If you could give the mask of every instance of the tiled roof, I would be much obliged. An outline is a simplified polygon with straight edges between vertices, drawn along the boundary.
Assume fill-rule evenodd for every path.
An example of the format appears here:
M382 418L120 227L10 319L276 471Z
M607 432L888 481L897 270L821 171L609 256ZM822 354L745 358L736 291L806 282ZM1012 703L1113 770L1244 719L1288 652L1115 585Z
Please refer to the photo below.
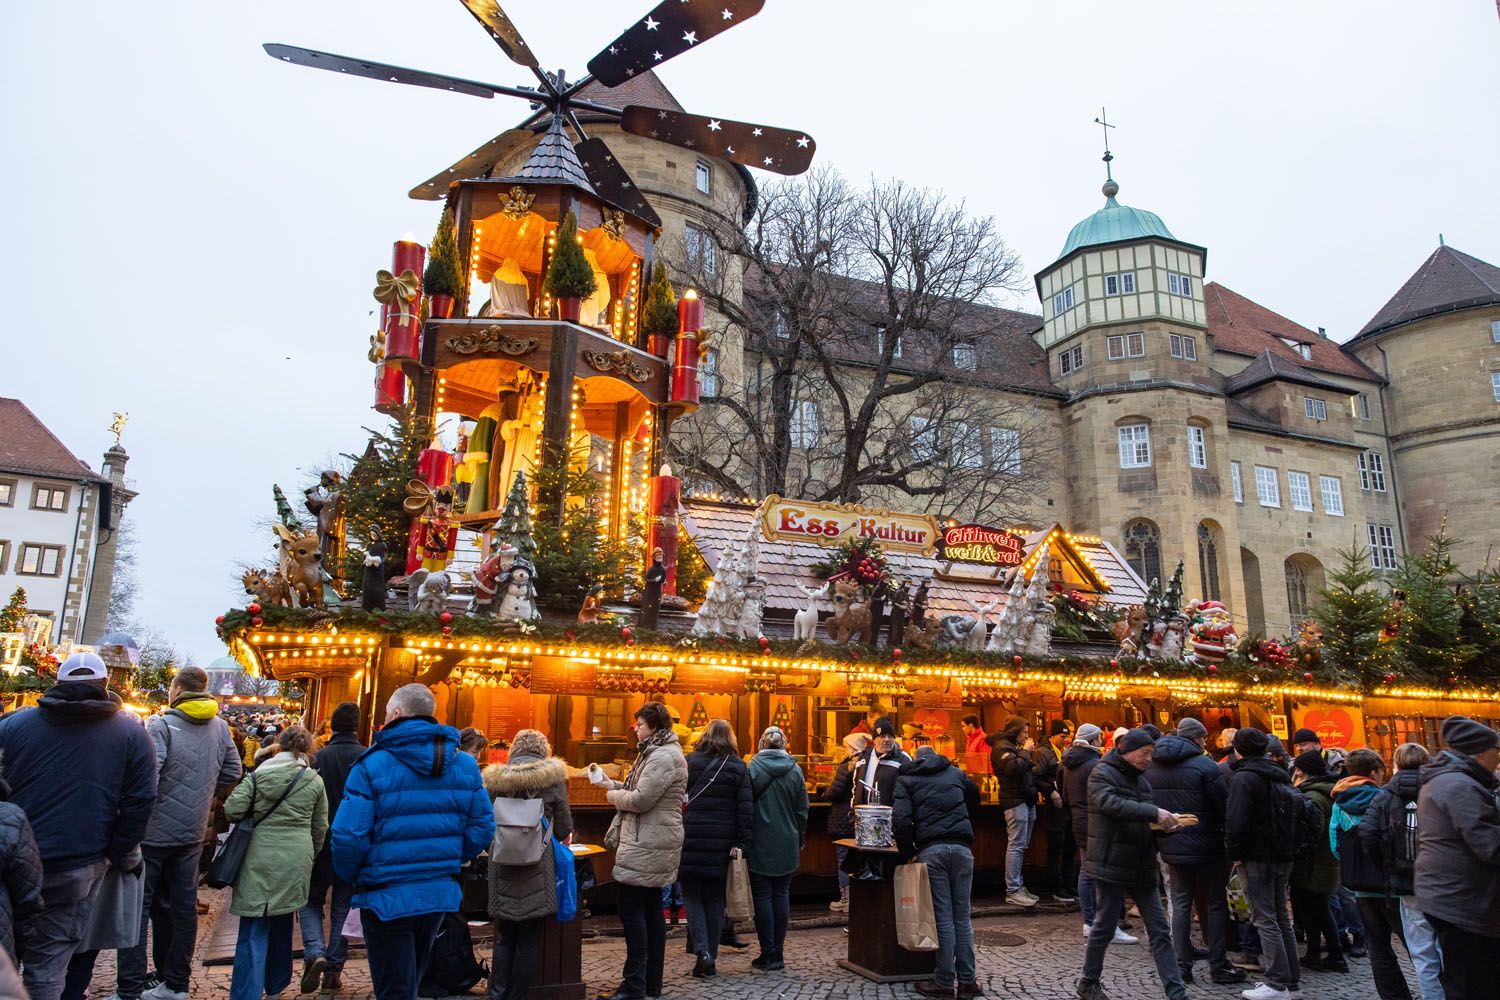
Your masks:
M1268 348L1249 365L1234 375L1226 378L1224 387L1227 394L1236 394L1273 380L1279 380L1351 395L1356 391L1322 378L1298 363L1277 355Z
M681 112L685 110L657 75L651 70L631 78L612 89L595 80L583 88L577 96L596 103L621 108L631 104Z
M973 615L965 597L983 605L999 598L996 614L1004 605L1010 578L1004 571L993 577L972 566L973 575L935 577L941 561L912 554L891 552L887 554L893 573L915 583L930 579L928 611L937 617L953 614ZM826 558L828 549L812 544L784 540L769 541L762 537L758 540L760 559L757 574L767 582L767 612L781 618L804 609L809 601L797 585L813 588L822 585L809 568ZM732 550L744 539L754 523L758 507L709 501L688 500L684 502L683 525L712 569L723 554ZM1147 587L1112 546L1102 542L1075 543L1110 589L1103 597L1111 604L1128 605L1144 602ZM1049 532L1041 531L1027 537L1028 552L1043 541ZM829 606L826 601L820 604L825 611Z
M562 119L554 118L550 126L533 151L528 161L518 173L519 177L535 180L552 181L572 185L590 193L595 193L592 185L563 129Z
M1239 400L1226 398L1226 418L1229 425L1253 429L1270 431L1279 433L1284 430L1279 423L1263 416Z
M1500 304L1500 268L1448 246L1440 245L1350 343L1400 325L1441 313L1480 306Z
M1252 356L1260 355L1267 351L1309 369L1379 381L1378 375L1335 343L1214 281L1203 286L1209 334L1213 337L1216 350ZM1286 343L1283 338L1310 345L1311 359L1303 359L1296 349Z
M0 471L103 481L100 476L73 455L67 447L18 399L0 398Z

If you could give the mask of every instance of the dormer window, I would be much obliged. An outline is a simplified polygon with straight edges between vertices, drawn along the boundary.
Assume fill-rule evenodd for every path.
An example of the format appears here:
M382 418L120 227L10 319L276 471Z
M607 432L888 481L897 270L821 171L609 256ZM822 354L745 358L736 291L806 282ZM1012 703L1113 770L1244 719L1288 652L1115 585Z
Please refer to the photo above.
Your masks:
M1302 342L1287 338L1280 338L1283 342L1296 351L1304 360L1311 360L1312 356L1312 351L1311 344L1306 342Z
M953 363L956 368L967 370L975 370L977 366L977 356L974 343L969 342L955 342L952 351Z
M1308 418L1320 421L1327 420L1326 404L1323 399L1305 397L1304 401L1305 413Z
M874 346L877 356L883 357L885 349L885 341L887 329L884 325L875 325L874 330ZM898 335L895 340L891 355L893 359L902 359L903 349L902 337Z
M1123 272L1116 274L1109 274L1104 276L1105 296L1117 296L1123 294L1131 294L1136 291L1135 272Z
M1074 307L1074 295L1073 288L1070 286L1053 296L1053 314L1055 318L1068 310Z

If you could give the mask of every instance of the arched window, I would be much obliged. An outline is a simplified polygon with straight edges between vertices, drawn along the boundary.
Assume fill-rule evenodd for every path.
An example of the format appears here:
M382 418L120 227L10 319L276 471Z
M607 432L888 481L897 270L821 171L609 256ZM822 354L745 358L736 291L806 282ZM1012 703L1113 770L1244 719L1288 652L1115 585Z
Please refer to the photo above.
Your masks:
M1200 523L1197 532L1200 573L1205 599L1215 601L1222 601L1220 590L1218 558L1218 541L1214 531L1205 523Z
M716 350L710 349L703 352L699 360L700 393L703 397L716 397L719 393L718 354Z
M1308 601L1308 585L1306 572L1290 560L1285 563L1285 571L1289 613L1293 630L1298 628L1307 616L1309 608Z
M1149 584L1153 579L1162 580L1162 568L1159 528L1151 521L1143 518L1127 523L1124 534L1126 560L1141 578Z

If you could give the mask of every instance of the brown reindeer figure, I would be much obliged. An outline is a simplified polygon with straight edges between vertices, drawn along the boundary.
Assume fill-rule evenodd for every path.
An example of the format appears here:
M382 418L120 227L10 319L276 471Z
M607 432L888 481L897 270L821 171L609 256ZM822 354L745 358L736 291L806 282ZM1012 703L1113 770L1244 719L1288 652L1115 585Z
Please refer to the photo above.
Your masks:
M292 602L291 592L286 580L276 570L264 569L249 569L242 574L242 583L247 594L264 606L291 606Z
M291 590L295 607L324 607L319 535L316 530L300 533L295 532L278 523L274 528L280 540L280 572Z
M917 621L907 621L903 639L906 650L932 650L934 636L918 625Z
M1146 615L1145 608L1141 605L1131 605L1126 609L1124 617L1113 622L1111 627L1113 636L1117 644L1122 643L1128 638L1133 639L1139 635L1144 624Z
M825 623L831 635L836 635L836 641L842 645L848 645L856 634L862 639L868 635L871 617L867 599L862 588L851 580L839 580L833 582L833 592L830 599L834 610L831 618Z

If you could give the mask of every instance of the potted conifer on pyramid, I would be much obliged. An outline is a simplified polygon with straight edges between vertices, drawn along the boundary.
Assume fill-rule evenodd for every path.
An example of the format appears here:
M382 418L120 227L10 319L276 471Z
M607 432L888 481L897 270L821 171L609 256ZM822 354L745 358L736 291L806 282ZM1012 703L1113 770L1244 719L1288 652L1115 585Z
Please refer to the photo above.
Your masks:
M451 210L445 208L429 250L423 277L423 289L428 297L429 317L444 319L451 317L455 299L458 295L462 279L458 259L454 219Z
M668 346L677 333L679 324L674 291L669 280L664 262L658 259L653 270L642 315L642 329L647 338L647 350L660 357L667 357Z
M544 290L557 300L559 319L570 322L579 323L582 301L595 293L597 282L585 256L577 235L577 218L570 210L564 217L557 231L554 249L545 280Z

